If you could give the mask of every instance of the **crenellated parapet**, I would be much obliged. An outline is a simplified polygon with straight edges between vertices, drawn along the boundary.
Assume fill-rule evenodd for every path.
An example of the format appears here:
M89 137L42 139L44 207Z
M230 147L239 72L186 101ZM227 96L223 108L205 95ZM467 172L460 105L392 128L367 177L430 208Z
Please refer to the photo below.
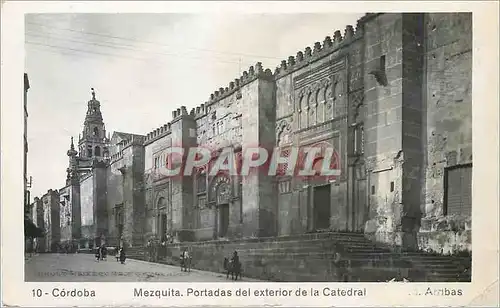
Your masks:
M158 139L159 139L171 133L171 122L169 122L152 131L146 135L143 141L143 144L146 145L151 143ZM177 112L181 113L181 108L177 109L179 110L173 112L173 118L174 118L178 117ZM185 111L185 106L184 109ZM175 117L174 115L175 112Z
M203 116L207 114L207 110L206 107L208 104L208 102L205 102L205 103L191 110L191 114L193 114L195 118L198 118Z
M278 79L304 67L317 60L331 54L332 53L348 46L359 39L363 37L363 24L368 15L366 15L357 21L356 29L351 25L347 25L342 36L341 30L336 30L333 35L333 37L327 35L322 42L315 42L312 48L307 46L304 51L299 51L295 56L291 56L286 60L282 60L280 65L276 68L274 73L275 79Z
M178 118L183 116L187 116L189 115L185 106L180 106L182 107L175 109L177 110L172 111L172 119L174 120Z
M208 102L201 106L205 107L204 108L211 105L216 102L227 97L236 93L245 85L253 81L258 79L273 80L273 75L271 69L264 69L261 62L259 62L254 66L250 66L249 71L244 71L240 77L230 82L228 86L224 88L222 87L217 91L211 94Z
M143 146L146 140L147 136L139 135L132 135L131 134L130 139L124 139L115 145L118 146L120 150L109 157L109 162L112 163L122 158L123 158L123 154L125 149L131 146Z
M321 58L329 55L343 48L347 47L364 36L364 23L368 20L379 15L378 13L368 13L357 21L356 28L349 24L345 27L344 31L336 30L332 36L326 36L322 42L316 42L310 47L306 47L303 51L299 51L295 56L290 56L287 60L283 60L274 73L269 69L264 69L260 61L242 73L240 77L233 80L225 87L221 87L216 91L211 94L208 101L192 109L188 112L187 108L183 106L172 111L172 121L154 130L146 135L144 141L144 145L149 144L171 133L171 124L183 117L187 117L195 119L205 116L209 110L211 105L223 99L235 94L237 98L241 98L241 88L255 80L260 79L273 81L300 69Z
M117 160L121 159L123 156L123 151L118 151L120 152L115 153L110 156L110 159L111 163L112 163Z

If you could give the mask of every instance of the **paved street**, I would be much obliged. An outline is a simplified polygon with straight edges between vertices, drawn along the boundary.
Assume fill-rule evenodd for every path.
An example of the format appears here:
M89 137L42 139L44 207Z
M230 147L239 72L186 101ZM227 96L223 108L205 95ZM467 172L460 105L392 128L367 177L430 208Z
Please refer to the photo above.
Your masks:
M127 259L126 264L121 264L112 256L106 261L97 262L92 254L39 254L25 260L25 281L45 281L60 282L64 281L79 282L135 282L139 281L144 282L216 282L231 281L226 279L225 275L193 269L189 272L182 272L179 267ZM258 281L255 280L243 277L243 281Z

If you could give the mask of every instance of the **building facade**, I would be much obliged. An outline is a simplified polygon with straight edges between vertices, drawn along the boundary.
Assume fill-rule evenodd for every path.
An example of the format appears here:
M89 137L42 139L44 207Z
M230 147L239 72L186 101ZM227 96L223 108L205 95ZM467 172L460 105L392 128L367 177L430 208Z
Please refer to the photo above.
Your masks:
M170 122L143 136L119 132L107 137L99 102L93 91L77 150L72 140L68 154L67 185L59 191L60 241L77 241L83 248L97 245L104 241L110 245L122 243L132 246L142 246L151 236L183 242L271 237L330 231L363 233L375 241L412 249L428 249L441 252L471 249L472 115L472 15L468 13L368 14L359 20L356 27L347 26L343 34L338 31L284 61L273 72L258 63L233 81L213 93L207 102L189 111L184 107L174 110ZM179 162L167 159L167 149L174 146L188 147L201 146L216 151L230 146L238 153L256 145L270 149L311 146L332 147L337 151L336 167L341 170L341 175L330 179L257 174L246 176L211 175L203 168L192 176L166 177L160 172L165 165Z
M34 201L31 205L31 215L30 219L34 222L36 226L44 230L44 237L37 238L35 242L37 252L55 252L60 244L61 242L61 229L60 208L61 206L59 198L59 191L50 189L41 198L35 197Z
M31 202L28 188L30 183L29 182L27 173L28 159L28 142L27 133L28 111L27 99L28 97L28 91L30 87L28 75L24 72L24 94L23 98L24 108L24 163L23 167L24 181L24 204L25 210L28 209L27 215L30 216L29 210L29 206Z

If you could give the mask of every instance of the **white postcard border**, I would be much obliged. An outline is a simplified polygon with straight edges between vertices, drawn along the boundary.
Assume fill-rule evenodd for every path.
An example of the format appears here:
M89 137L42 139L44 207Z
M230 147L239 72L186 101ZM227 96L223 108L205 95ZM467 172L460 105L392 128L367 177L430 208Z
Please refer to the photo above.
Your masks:
M498 246L499 240L498 159L498 101L498 2L455 2L451 1L433 2L383 2L369 1L361 3L339 2L145 2L82 2L56 1L40 2L8 1L2 3L2 17L1 121L2 223L2 304L7 305L34 306L181 306L210 305L223 306L270 305L293 306L443 306L482 305L493 306L498 303ZM43 283L24 282L24 243L22 218L23 208L23 163L21 158L23 149L23 115L21 74L24 70L24 13L82 12L91 13L141 12L248 13L354 12L361 9L368 12L397 11L441 11L445 12L472 11L474 28L473 73L473 157L474 161L473 180L473 224L472 240L473 252L472 283L350 283L346 284L326 283L154 283ZM182 297L157 299L133 298L133 288L155 289L220 288L263 290L267 289L317 289L321 291L326 286L333 288L366 288L366 297L327 297L321 296L291 297L248 297L210 298ZM50 296L32 297L32 290L43 289L43 293L50 292L55 287L67 289L73 288L95 290L98 294L95 298L55 299ZM434 289L442 287L462 288L465 295L458 297L418 296L429 287Z

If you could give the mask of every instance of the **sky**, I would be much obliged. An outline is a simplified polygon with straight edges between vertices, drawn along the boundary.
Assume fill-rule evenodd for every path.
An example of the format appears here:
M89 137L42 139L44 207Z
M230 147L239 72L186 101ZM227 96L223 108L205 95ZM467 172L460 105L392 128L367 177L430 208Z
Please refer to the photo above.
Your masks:
M27 14L25 21L25 72L29 75L30 87L28 94L28 175L33 177L31 196L41 196L49 189L64 188L68 163L66 152L69 148L71 135L77 140L82 130L88 102L91 97L91 88L95 88L96 97L101 103L101 111L108 132L119 131L144 135L170 121L172 111L184 105L189 110L207 101L211 93L228 84L258 62L273 71L284 60L318 41L322 42L327 35L333 37L334 30L340 30L343 34L346 25L356 25L356 20L364 14L255 14L251 15L235 14L216 15L176 14Z

